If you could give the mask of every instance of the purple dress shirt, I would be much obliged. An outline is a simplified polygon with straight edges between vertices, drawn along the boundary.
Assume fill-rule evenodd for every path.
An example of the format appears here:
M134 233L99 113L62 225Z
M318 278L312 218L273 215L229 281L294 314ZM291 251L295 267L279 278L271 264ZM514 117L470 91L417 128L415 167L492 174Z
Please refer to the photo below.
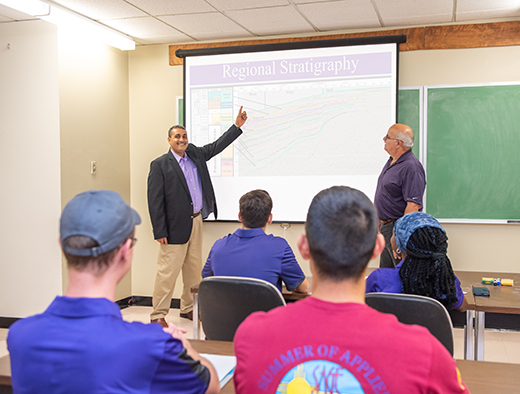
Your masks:
M185 154L182 158L170 149L171 153L172 153L179 164L184 174L190 193L193 204L193 212L195 213L201 211L203 206L202 195L202 188L200 179L198 173L197 167L193 161Z

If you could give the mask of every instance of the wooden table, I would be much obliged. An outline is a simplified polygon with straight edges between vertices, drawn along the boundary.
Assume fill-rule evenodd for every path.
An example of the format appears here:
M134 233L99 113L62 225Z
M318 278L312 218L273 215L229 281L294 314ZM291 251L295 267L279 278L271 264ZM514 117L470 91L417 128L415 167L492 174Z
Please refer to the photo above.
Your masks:
M464 271L457 271L455 272L461 283L463 290L467 292L466 296L467 300L473 299L470 312L475 311L474 356L475 360L483 361L484 357L485 317L485 312L490 312L508 314L520 314L520 274L507 273L474 272ZM482 277L503 278L514 279L514 286L495 286L482 284ZM472 286L487 287L490 292L490 297L474 297L472 291ZM466 327L473 327L473 320L467 317L467 322ZM471 341L467 341L465 337L465 346L471 347ZM473 357L466 357L469 359Z

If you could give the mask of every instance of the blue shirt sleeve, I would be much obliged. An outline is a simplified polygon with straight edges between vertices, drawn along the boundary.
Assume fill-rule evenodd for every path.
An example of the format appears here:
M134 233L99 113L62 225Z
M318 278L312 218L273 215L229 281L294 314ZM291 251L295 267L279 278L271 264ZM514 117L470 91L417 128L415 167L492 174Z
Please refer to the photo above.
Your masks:
M464 297L464 294L462 289L461 286L460 280L455 275L455 284L457 296L457 302L453 303L452 305L453 309L459 309L462 305Z
M378 270L375 270L370 274L366 280L366 293L375 292L377 292L377 274Z
M379 268L372 272L369 276L366 281L366 293L371 292L382 292L393 293L397 294L402 293L402 283L399 274L399 268Z
M152 393L205 393L208 387L210 380L210 373L208 369L199 362L190 357L180 341L170 337L165 343L163 358L161 359L150 388Z
M212 267L211 263L213 248L211 249L206 262L203 268L202 273L202 277L205 278L210 276L214 276L213 268Z
M293 252L290 246L286 242L286 246L283 253L281 267L281 277L284 282L286 286L287 290L291 291L298 287L304 280L305 276L295 257Z

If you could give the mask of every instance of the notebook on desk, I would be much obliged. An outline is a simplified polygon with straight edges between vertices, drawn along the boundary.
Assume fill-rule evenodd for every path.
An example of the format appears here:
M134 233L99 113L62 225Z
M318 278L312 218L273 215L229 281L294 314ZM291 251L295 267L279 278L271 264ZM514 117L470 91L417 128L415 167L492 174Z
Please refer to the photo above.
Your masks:
M209 360L213 365L217 373L221 388L225 386L228 381L232 378L236 364L236 356L229 356L213 354L201 354L201 356Z

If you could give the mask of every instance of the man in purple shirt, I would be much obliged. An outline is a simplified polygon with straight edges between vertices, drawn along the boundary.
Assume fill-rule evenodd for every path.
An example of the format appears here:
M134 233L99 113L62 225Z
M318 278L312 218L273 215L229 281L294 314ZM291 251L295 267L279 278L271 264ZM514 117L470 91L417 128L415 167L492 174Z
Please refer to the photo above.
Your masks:
M220 391L217 373L211 363L196 352L184 336L185 331L173 325L165 329L156 324L123 321L119 306L114 303L116 286L131 268L135 242L135 226L141 223L140 216L116 192L104 190L93 190L77 194L64 208L60 221L60 242L68 267L68 284L64 296L57 296L44 313L19 320L10 327L7 342L11 360L12 384L14 393L67 393L86 394L109 393L183 393L214 394Z
M296 259L290 246L284 238L266 234L266 226L272 222L272 199L265 190L253 190L242 196L239 202L239 219L242 223L242 228L216 241L210 252L202 273L202 277L215 276L229 276L248 277L260 279L270 282L282 292L282 281L288 290L307 293L309 286L308 282Z
M380 231L384 236L386 244L380 258L380 268L394 268L398 263L393 256L390 242L395 221L406 214L422 210L423 206L422 201L426 184L424 168L412 152L414 138L412 130L409 126L402 124L393 124L383 139L385 143L384 148L391 156L385 165L378 179L374 202L378 212L380 223Z
M150 319L167 327L165 318L169 311L172 296L177 278L181 270L184 286L180 306L180 317L193 319L193 299L190 288L199 282L202 265L202 222L212 211L217 219L217 210L214 192L206 162L221 152L242 134L241 128L247 119L247 115L241 106L235 123L214 142L201 147L188 143L188 137L185 128L179 125L171 127L167 135L170 151L151 162L148 180L148 202L154 237L160 245L157 272L153 295L153 309Z

